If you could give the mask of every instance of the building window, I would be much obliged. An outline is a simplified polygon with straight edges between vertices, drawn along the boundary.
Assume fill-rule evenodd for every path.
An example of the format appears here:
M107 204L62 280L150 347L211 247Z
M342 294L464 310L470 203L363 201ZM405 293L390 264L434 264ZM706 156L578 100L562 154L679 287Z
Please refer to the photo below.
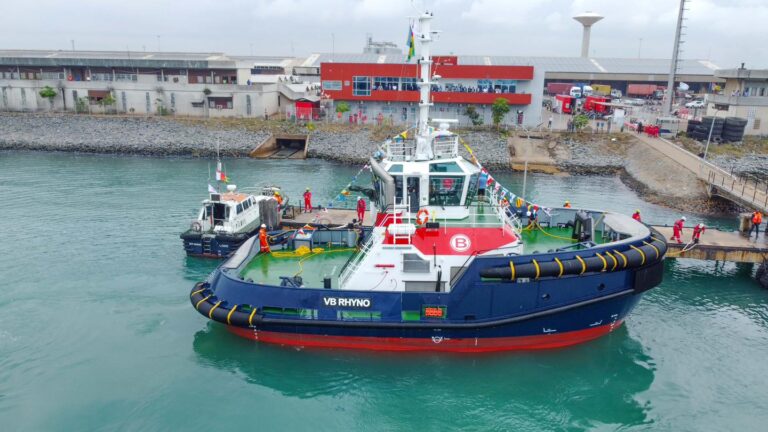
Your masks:
M416 78L402 78L401 81L401 86L402 90L411 91L417 91L418 89L418 83L417 85L418 79Z
M342 86L341 81L324 81L323 80L322 85L323 90L334 91L338 91L342 90Z
M151 111L151 107L150 96L149 92L147 92L145 93L146 105L146 113L150 113Z
M477 81L478 85L478 88L480 92L490 92L493 86L493 84L491 80L479 80Z
M494 87L495 92L500 93L515 93L516 89L516 80L496 80Z
M216 109L233 109L233 101L232 97L209 97L209 108Z
M246 114L250 116L252 112L251 100L251 96L250 95L246 95Z
M371 86L370 77L364 76L357 76L353 78L353 96L370 96Z
M399 78L395 77L374 77L374 83L373 90L399 90Z
M122 110L125 112L127 112L127 100L126 93L127 92L123 91L121 93L122 106Z
M25 107L26 107L26 92L24 88L21 88L21 92L22 106Z
M175 93L171 93L171 109L175 111L176 105Z

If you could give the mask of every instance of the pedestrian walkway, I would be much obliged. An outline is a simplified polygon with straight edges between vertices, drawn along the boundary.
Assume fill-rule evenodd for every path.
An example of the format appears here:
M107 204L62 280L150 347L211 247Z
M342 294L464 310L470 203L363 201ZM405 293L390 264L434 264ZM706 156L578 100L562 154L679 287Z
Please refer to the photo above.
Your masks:
M729 200L743 207L768 213L768 184L748 180L734 175L665 139L652 137L642 134L632 134L642 143L675 161L680 165L697 175L697 177L707 184L710 196L715 195Z

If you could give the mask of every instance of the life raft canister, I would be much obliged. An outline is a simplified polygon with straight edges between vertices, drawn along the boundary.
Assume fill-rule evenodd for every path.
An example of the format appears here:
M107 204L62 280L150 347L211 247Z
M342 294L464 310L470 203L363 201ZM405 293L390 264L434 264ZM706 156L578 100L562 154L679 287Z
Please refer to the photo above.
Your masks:
M425 209L420 209L417 214L416 219L418 225L423 225L427 223L429 219L429 212Z

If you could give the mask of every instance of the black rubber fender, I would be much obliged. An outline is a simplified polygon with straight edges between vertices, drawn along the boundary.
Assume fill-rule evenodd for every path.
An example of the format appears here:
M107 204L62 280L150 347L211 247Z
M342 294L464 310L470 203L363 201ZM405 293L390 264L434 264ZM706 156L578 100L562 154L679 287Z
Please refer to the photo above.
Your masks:
M666 252L666 242L659 237L652 237L641 246L631 246L618 250L614 249L599 253L585 251L574 258L563 260L557 258L544 261L539 261L533 258L529 262L521 263L511 263L510 265L493 267L479 270L481 277L497 279L508 279L529 278L536 279L544 277L558 277L608 271L606 272L643 267L656 262L663 258Z
M253 312L255 309L249 305L233 305L231 309L215 298L206 283L198 283L193 288L190 295L190 301L200 314L208 318L223 324L231 325L239 327L251 327L261 319L261 315Z

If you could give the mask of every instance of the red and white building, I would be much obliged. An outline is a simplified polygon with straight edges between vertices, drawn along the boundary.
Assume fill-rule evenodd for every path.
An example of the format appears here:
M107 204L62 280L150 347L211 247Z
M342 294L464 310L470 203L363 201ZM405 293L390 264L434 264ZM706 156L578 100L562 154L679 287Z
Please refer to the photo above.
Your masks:
M494 64L490 57L465 56L434 56L432 68L433 84L431 91L432 117L458 119L461 125L470 125L472 120L466 115L467 107L473 106L485 124L492 124L491 106L497 98L506 99L510 105L510 112L504 117L503 124L534 126L540 123L543 87L543 73L537 74L534 66L517 64ZM417 121L419 96L418 77L418 64L413 60L408 64L402 54L374 55L369 54L355 55L321 55L315 60L320 66L320 77L323 93L337 104L342 101L347 102L351 109L342 115L334 112L338 121L372 124L384 123L413 124Z

